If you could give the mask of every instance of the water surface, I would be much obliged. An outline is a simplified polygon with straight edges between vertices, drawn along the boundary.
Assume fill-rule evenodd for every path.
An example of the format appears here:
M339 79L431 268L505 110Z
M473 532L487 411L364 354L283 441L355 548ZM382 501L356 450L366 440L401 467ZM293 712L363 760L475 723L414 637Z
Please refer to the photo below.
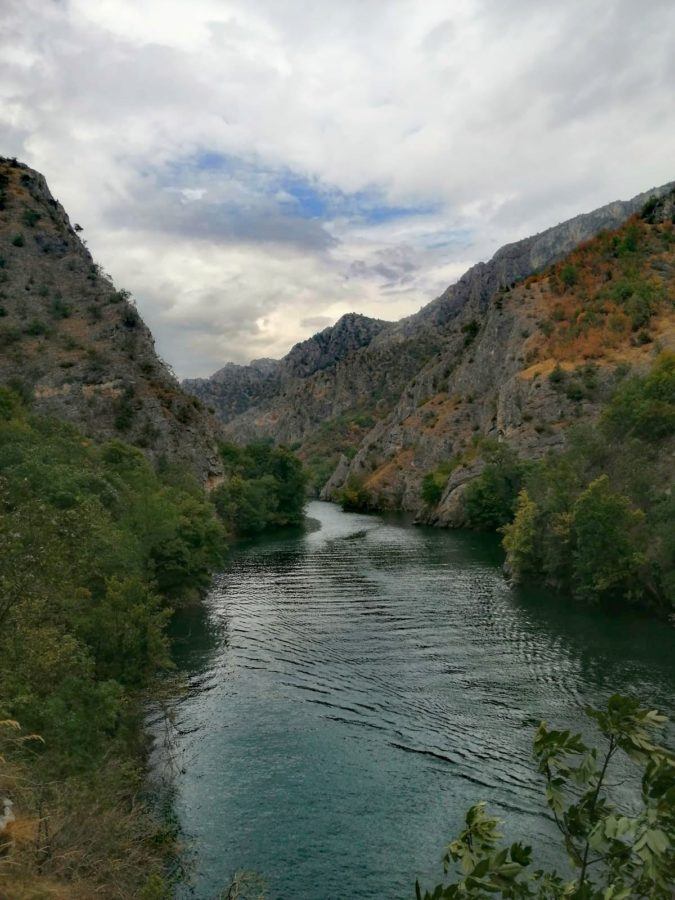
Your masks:
M600 702L614 691L633 693L667 708L675 681L673 631L656 622L582 610L542 592L514 592L500 572L501 555L495 537L412 527L394 519L345 513L332 505L314 502L307 511L321 526L307 533L262 540L236 549L227 570L216 579L205 613L188 613L177 622L179 664L188 674L189 692L174 703L177 743L173 754L176 815L193 849L193 876L179 896L211 900L237 869L257 870L267 878L270 899L412 898L416 875L428 886L440 880L440 854L471 803L484 798L505 821L509 837L531 841L544 862L558 859L556 832L542 809L542 790L529 758L534 719L582 727L584 704Z

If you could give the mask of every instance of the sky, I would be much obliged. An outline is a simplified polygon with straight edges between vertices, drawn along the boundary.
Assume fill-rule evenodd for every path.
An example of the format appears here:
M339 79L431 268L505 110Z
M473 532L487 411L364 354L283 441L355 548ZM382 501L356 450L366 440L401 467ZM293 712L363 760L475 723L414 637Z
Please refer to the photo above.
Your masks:
M668 0L380 0L0 0L0 155L15 156L43 173L94 255L118 286L131 290L163 356L181 376L206 376L227 362L282 355L295 343L352 311L391 320L413 313L479 260L489 258L500 246L618 198L622 199L675 178L675 53L675 3Z

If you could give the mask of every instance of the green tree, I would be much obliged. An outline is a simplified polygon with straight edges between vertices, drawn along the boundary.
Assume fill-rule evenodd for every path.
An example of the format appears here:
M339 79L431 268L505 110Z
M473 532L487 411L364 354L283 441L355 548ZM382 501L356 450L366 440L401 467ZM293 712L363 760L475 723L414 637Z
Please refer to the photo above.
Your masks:
M644 440L658 440L675 434L675 353L662 353L647 376L629 378L620 385L603 416L602 423L606 432L613 440L634 436Z
M434 506L438 504L443 494L443 485L439 481L434 472L430 472L425 475L422 482L421 495L423 502L430 506Z
M654 742L654 732L662 728L666 720L658 711L642 708L636 700L616 695L610 698L606 710L586 709L587 714L595 723L606 741L603 750L588 747L580 734L550 729L542 722L535 735L534 752L537 768L544 781L547 805L561 834L565 851L576 874L571 878L554 870L533 869L532 848L519 842L502 847L499 820L488 813L484 802L468 809L463 830L448 847L442 861L446 875L453 863L458 867L453 879L425 892L416 884L416 900L443 900L447 898L485 898L489 897L588 900L627 900L632 897L665 900L673 896L675 864L675 757L669 749ZM627 809L614 797L612 768L620 752L637 765L641 776L640 804Z
M486 464L480 475L469 483L463 496L463 504L466 522L472 528L491 530L498 529L512 520L527 466L505 443L484 449Z
M503 527L503 545L507 553L507 564L509 569L518 578L524 574L538 571L539 559L537 548L538 526L537 528L538 512L536 505L524 488L518 496L515 516L513 522Z
M634 509L627 498L612 492L607 475L601 475L579 496L573 507L571 520L573 589L580 598L590 600L612 593L629 597L639 592L638 584L640 570L645 563L643 522L645 517L642 511Z

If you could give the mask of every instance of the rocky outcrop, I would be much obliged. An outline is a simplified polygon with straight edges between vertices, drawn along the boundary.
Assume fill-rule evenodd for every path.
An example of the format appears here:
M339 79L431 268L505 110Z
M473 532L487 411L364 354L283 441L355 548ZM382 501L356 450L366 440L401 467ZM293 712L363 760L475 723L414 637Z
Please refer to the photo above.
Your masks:
M280 386L279 361L270 359L258 359L247 365L227 364L208 378L185 379L182 383L183 390L201 400L223 423L227 423L250 408L276 395Z
M189 468L204 484L217 480L222 472L214 438L221 425L204 411L199 401L184 392L165 363L156 355L152 336L127 292L116 290L109 277L96 265L61 205L52 196L43 176L15 160L0 158L0 383L7 384L31 399L36 411L70 421L95 439L120 438L141 448L151 458Z
M275 370L275 383L245 395L243 412L223 415L227 434L237 442L265 436L292 445L315 466L321 457L332 471L321 496L334 498L350 478L365 482L378 504L409 509L434 521L451 521L462 485L478 471L479 460L472 464L468 445L480 435L512 440L524 453L535 455L562 441L568 418L594 414L603 393L602 387L580 407L549 385L544 370L530 380L523 378L524 359L534 351L526 342L537 330L542 312L519 287L510 295L511 287L564 258L571 250L604 230L615 228L644 207L649 198L669 195L670 184L573 218L541 233L501 248L490 261L478 263L441 295L411 317L367 328L363 340L344 341L344 332L362 333L360 329L343 327L344 321L294 348ZM447 500L434 512L425 511L419 498L422 475L457 452L463 455L462 471L455 471L447 487ZM228 368L227 391L236 394L235 382L242 374ZM228 411L236 405L230 398Z
M490 292L475 290L459 310L442 349L406 387L393 412L366 435L352 460L342 460L323 489L323 497L334 498L351 478L364 486L378 506L402 507L416 513L421 521L445 525L463 524L461 497L467 483L482 470L480 443L486 439L506 441L524 458L536 458L564 443L570 425L595 419L612 391L618 374L628 366L636 370L648 368L658 351L675 348L675 248L661 236L672 234L672 224L662 231L651 226L671 221L670 210L671 193L638 225L642 252L628 252L623 260L613 246L629 239L626 230L564 258L571 273L566 286L562 264L516 285ZM450 462L452 470L446 479L440 504L426 508L421 497L422 478ZM628 287L624 272L650 291L648 326L636 325L642 313L629 296L617 301Z

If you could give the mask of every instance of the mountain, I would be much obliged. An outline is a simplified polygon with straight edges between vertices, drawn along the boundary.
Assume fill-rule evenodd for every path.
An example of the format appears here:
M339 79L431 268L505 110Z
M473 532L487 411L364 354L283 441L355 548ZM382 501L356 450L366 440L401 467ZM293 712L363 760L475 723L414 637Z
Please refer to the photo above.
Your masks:
M407 386L394 411L370 431L351 460L343 459L325 487L324 496L335 497L350 479L364 486L376 505L402 507L416 512L422 520L437 524L463 525L461 497L468 483L482 470L481 440L505 441L525 458L536 458L564 444L567 429L578 422L594 420L628 367L644 372L659 352L675 348L675 244L672 226L673 192L669 193L650 222L635 217L616 230L604 232L577 247L561 261L511 287L499 288L485 303L480 293L465 302L442 349ZM429 510L421 500L421 485L425 475L437 476L443 492L439 504Z
M525 398L519 375L547 326L546 302L556 305L552 292L547 301L542 289L518 284L558 263L584 242L609 229L616 229L642 210L651 197L667 195L674 187L670 184L640 194L630 200L614 202L500 249L489 262L480 262L418 313L394 323L380 323L368 341L341 343L330 336L344 330L343 321L296 347L279 363L273 379L256 394L249 394L240 402L246 409L223 417L227 436L238 442L264 437L293 446L313 473L314 486L326 498L336 498L350 479L364 485L375 505L405 508L439 523L451 523L454 514L450 499L431 514L422 503L419 490L423 477L464 446L467 425L471 436L513 437L514 406L533 403L533 412L525 408L522 415L535 417L540 405L547 425L525 429L517 437L525 453L537 454L564 438L563 418L552 415L560 406L560 395L543 390L545 366L555 367L556 349L541 364L534 395ZM218 379L217 390L228 394L228 410L236 408L238 370L246 367L226 367L210 379L201 380L198 395L208 403L209 385ZM341 348L336 353L319 355L322 366L295 366L284 363L302 347L328 341ZM597 409L588 397L581 410L575 405L574 415L593 415ZM480 458L464 469L465 482L478 473ZM639 359L651 352L652 341L628 356ZM591 358L566 359L565 367L584 364Z
M212 409L222 422L227 422L257 403L276 394L280 382L279 371L279 361L266 358L252 361L248 366L228 363L209 378L186 379L181 383L184 390L195 396Z
M36 411L75 423L88 436L103 440L118 437L141 448L151 458L187 467L205 484L216 481L222 471L215 443L220 424L205 412L198 400L185 392L155 350L153 339L127 292L116 289L107 275L96 265L61 205L53 198L43 176L15 160L0 157L0 383L8 384L31 400Z

